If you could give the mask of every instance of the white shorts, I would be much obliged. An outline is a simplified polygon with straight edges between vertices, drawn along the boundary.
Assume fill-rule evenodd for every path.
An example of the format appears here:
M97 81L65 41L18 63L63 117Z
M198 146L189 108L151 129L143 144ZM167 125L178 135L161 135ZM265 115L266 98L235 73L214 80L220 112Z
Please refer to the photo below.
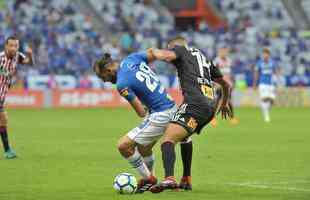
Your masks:
M261 99L269 98L274 99L275 99L275 87L272 85L260 84L259 87L259 94Z
M134 140L137 143L145 146L152 143L153 142L158 140L163 134L168 124L177 110L177 105L172 108L161 112L156 112L151 114L145 118L141 124L137 127L131 130L127 135L130 139Z

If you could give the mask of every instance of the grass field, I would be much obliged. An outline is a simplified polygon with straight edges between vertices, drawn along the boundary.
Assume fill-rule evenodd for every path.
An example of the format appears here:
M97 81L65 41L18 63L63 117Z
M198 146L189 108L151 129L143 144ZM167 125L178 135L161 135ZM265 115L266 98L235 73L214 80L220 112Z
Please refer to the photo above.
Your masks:
M9 110L10 122L10 138L19 156L17 160L5 160L0 157L0 200L112 200L117 199L124 200L129 199L148 200L153 199L176 200L253 200L296 200L310 200L310 108L277 108L272 111L272 123L268 124L263 123L258 109L243 108L237 111L241 123L236 126L231 126L226 122L220 121L218 128L205 128L202 135L194 137L193 182L193 192L166 192L159 194L148 193L141 195L117 195L112 188L112 181L115 175L121 172L135 173L120 156L116 148L118 138L136 125L140 121L133 112L127 109L109 109L67 110L63 109L53 110ZM161 159L158 146L156 146L157 164L156 162L157 175L162 179ZM180 159L176 165L177 176L181 171Z

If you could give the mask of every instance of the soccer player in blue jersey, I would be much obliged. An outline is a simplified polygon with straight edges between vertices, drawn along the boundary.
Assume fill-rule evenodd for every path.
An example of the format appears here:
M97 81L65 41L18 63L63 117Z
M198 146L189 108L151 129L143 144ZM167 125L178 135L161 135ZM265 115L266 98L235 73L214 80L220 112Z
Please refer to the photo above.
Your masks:
M131 54L120 63L112 59L110 54L106 54L100 59L96 61L93 67L96 74L99 78L106 82L110 82L115 83L120 94L122 96L127 100L136 112L138 116L145 118L141 124L129 132L119 140L118 149L123 157L127 159L130 164L137 170L142 177L138 184L137 192L141 193L148 190L153 185L157 183L157 180L154 175L153 171L154 157L152 149L156 142L161 137L177 108L174 102L161 84L153 71L148 67L147 63L153 60L150 53L146 52L136 53Z
M270 115L269 113L272 105L275 99L275 88L272 78L273 80L273 75L276 73L277 69L276 63L272 60L270 56L270 52L268 49L264 49L262 58L257 62L255 69L253 84L254 89L256 89L258 84L258 86L260 98L260 101L261 107L265 123L266 122L270 122Z

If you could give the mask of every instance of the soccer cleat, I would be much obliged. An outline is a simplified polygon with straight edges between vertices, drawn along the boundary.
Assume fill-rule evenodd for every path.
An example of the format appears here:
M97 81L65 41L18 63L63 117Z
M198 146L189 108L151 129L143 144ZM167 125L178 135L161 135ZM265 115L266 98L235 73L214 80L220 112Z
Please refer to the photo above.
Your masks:
M17 157L16 152L15 154L14 150L10 149L4 153L5 158L8 159L13 159Z
M179 186L179 188L185 190L192 190L191 177L192 176L184 176L183 178L182 176Z
M140 179L137 186L136 193L144 193L144 192L149 190L153 185L157 184L157 179L156 177L152 175L149 179Z
M159 193L164 191L165 190L169 189L173 190L177 190L178 189L178 185L173 176L169 176L171 177L164 178L166 179L160 183L153 186L149 189L152 193Z

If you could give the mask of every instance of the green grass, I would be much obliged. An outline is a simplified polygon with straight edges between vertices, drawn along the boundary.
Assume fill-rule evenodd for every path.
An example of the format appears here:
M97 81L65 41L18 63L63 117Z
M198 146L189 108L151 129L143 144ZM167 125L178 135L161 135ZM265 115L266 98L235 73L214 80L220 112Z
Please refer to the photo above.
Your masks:
M231 126L226 122L220 121L218 128L205 128L203 134L199 136L194 136L193 185L194 190L190 192L166 192L159 194L148 193L141 195L117 195L112 188L112 181L115 175L121 172L135 173L118 153L116 146L118 138L132 128L136 126L139 120L132 111L127 109L51 110L9 110L10 124L10 138L19 156L17 160L5 160L0 157L0 200L92 200L137 199L144 200L157 199L198 200L202 199L213 200L263 200L267 199L282 200L310 200L310 108L277 108L272 111L272 123L268 124L263 123L258 109L243 108L236 110L241 122L238 126ZM157 161L156 165L157 175L161 178L163 173L158 144L156 150ZM177 176L180 176L181 164L178 158L176 165Z

